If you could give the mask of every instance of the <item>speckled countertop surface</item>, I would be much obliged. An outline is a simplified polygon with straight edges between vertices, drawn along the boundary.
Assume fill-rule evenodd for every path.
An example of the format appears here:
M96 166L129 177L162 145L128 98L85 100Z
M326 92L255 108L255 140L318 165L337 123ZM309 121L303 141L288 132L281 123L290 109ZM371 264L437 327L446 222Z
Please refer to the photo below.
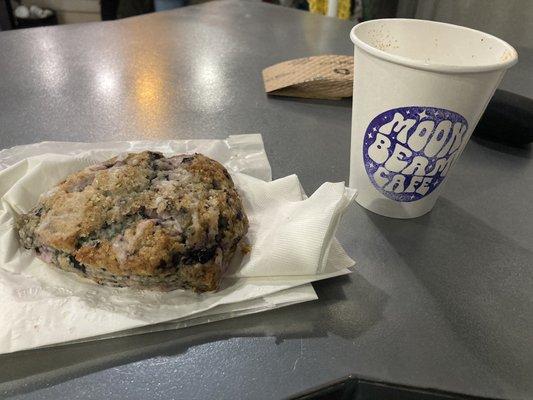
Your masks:
M407 221L388 220L353 205L339 229L338 238L359 264L353 275L315 284L320 300L284 309L186 329L0 356L0 396L21 399L161 399L280 398L353 373L387 381L493 397L533 398L533 166L531 148L515 149L474 140L468 146L434 210L423 218ZM350 23L264 4L229 0L119 21L0 33L0 147L47 140L100 141L104 140L182 138L221 138L234 133L262 132L275 178L296 172L309 193L326 180L348 179L351 101L335 102L269 98L264 95L260 70L285 59L321 54L351 54ZM531 97L532 50L520 51L520 62L503 81L503 87Z

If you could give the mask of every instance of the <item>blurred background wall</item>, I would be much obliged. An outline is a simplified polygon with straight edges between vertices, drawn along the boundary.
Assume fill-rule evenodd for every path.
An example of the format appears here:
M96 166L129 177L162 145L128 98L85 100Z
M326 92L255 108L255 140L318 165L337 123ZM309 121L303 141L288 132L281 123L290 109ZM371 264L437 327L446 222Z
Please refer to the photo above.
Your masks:
M32 5L36 5L42 8L47 8L55 10L57 14L58 21L60 24L85 22L100 21L100 0L22 0L21 3L28 6Z
M533 0L247 0L251 1L263 1L290 7L326 14L330 1L334 1L340 10L337 16L344 19L351 19L354 24L362 20L397 17L427 19L457 24L481 30L498 36L519 48L533 49ZM99 21L103 19L113 19L147 12L197 4L208 0L0 0L0 30L16 27L10 24L6 7L11 3L13 10L20 3L27 6L34 5L55 10L58 24ZM109 17L103 10L114 8Z

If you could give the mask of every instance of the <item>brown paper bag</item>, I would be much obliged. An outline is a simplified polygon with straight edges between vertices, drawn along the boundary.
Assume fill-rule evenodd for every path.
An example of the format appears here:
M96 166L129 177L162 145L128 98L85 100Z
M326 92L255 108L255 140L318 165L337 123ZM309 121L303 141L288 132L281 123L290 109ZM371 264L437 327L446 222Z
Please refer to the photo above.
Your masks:
M325 99L339 99L352 96L353 84L353 74L354 62L352 56L338 55L324 55L290 60L271 66L263 70L263 78L266 92L273 95Z

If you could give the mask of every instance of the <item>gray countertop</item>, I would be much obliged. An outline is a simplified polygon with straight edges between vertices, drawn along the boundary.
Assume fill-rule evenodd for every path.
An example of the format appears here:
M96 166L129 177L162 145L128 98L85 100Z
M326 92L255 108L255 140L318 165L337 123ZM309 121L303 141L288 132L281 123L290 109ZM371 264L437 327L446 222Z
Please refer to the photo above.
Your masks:
M421 218L404 221L377 216L355 205L348 211L337 237L359 264L354 274L314 284L320 300L278 310L186 329L26 352L0 356L0 397L35 399L65 399L280 398L353 373L392 382L486 396L524 399L533 397L533 167L531 148L515 149L475 139L467 147L433 212ZM286 59L319 54L351 54L350 23L265 4L229 0L113 22L77 25L0 33L0 147L47 140L95 141L110 140L178 138L222 138L235 133L262 132L275 178L296 172L309 193L323 182L348 179L351 102L268 98L264 93L260 71L265 67ZM507 76L502 86L531 97L532 52L519 49L522 61Z

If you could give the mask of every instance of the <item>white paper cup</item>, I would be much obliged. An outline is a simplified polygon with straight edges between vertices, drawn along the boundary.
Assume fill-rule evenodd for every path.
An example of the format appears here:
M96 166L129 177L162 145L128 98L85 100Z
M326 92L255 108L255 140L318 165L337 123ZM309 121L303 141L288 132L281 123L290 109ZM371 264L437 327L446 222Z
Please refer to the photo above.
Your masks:
M514 48L500 39L482 32L463 27L430 21L405 19L382 19L360 23L352 29L350 36L355 45L355 62L351 149L350 186L358 189L357 202L373 212L390 217L409 218L420 216L432 210L447 175L461 153L506 70L517 62L517 53Z

